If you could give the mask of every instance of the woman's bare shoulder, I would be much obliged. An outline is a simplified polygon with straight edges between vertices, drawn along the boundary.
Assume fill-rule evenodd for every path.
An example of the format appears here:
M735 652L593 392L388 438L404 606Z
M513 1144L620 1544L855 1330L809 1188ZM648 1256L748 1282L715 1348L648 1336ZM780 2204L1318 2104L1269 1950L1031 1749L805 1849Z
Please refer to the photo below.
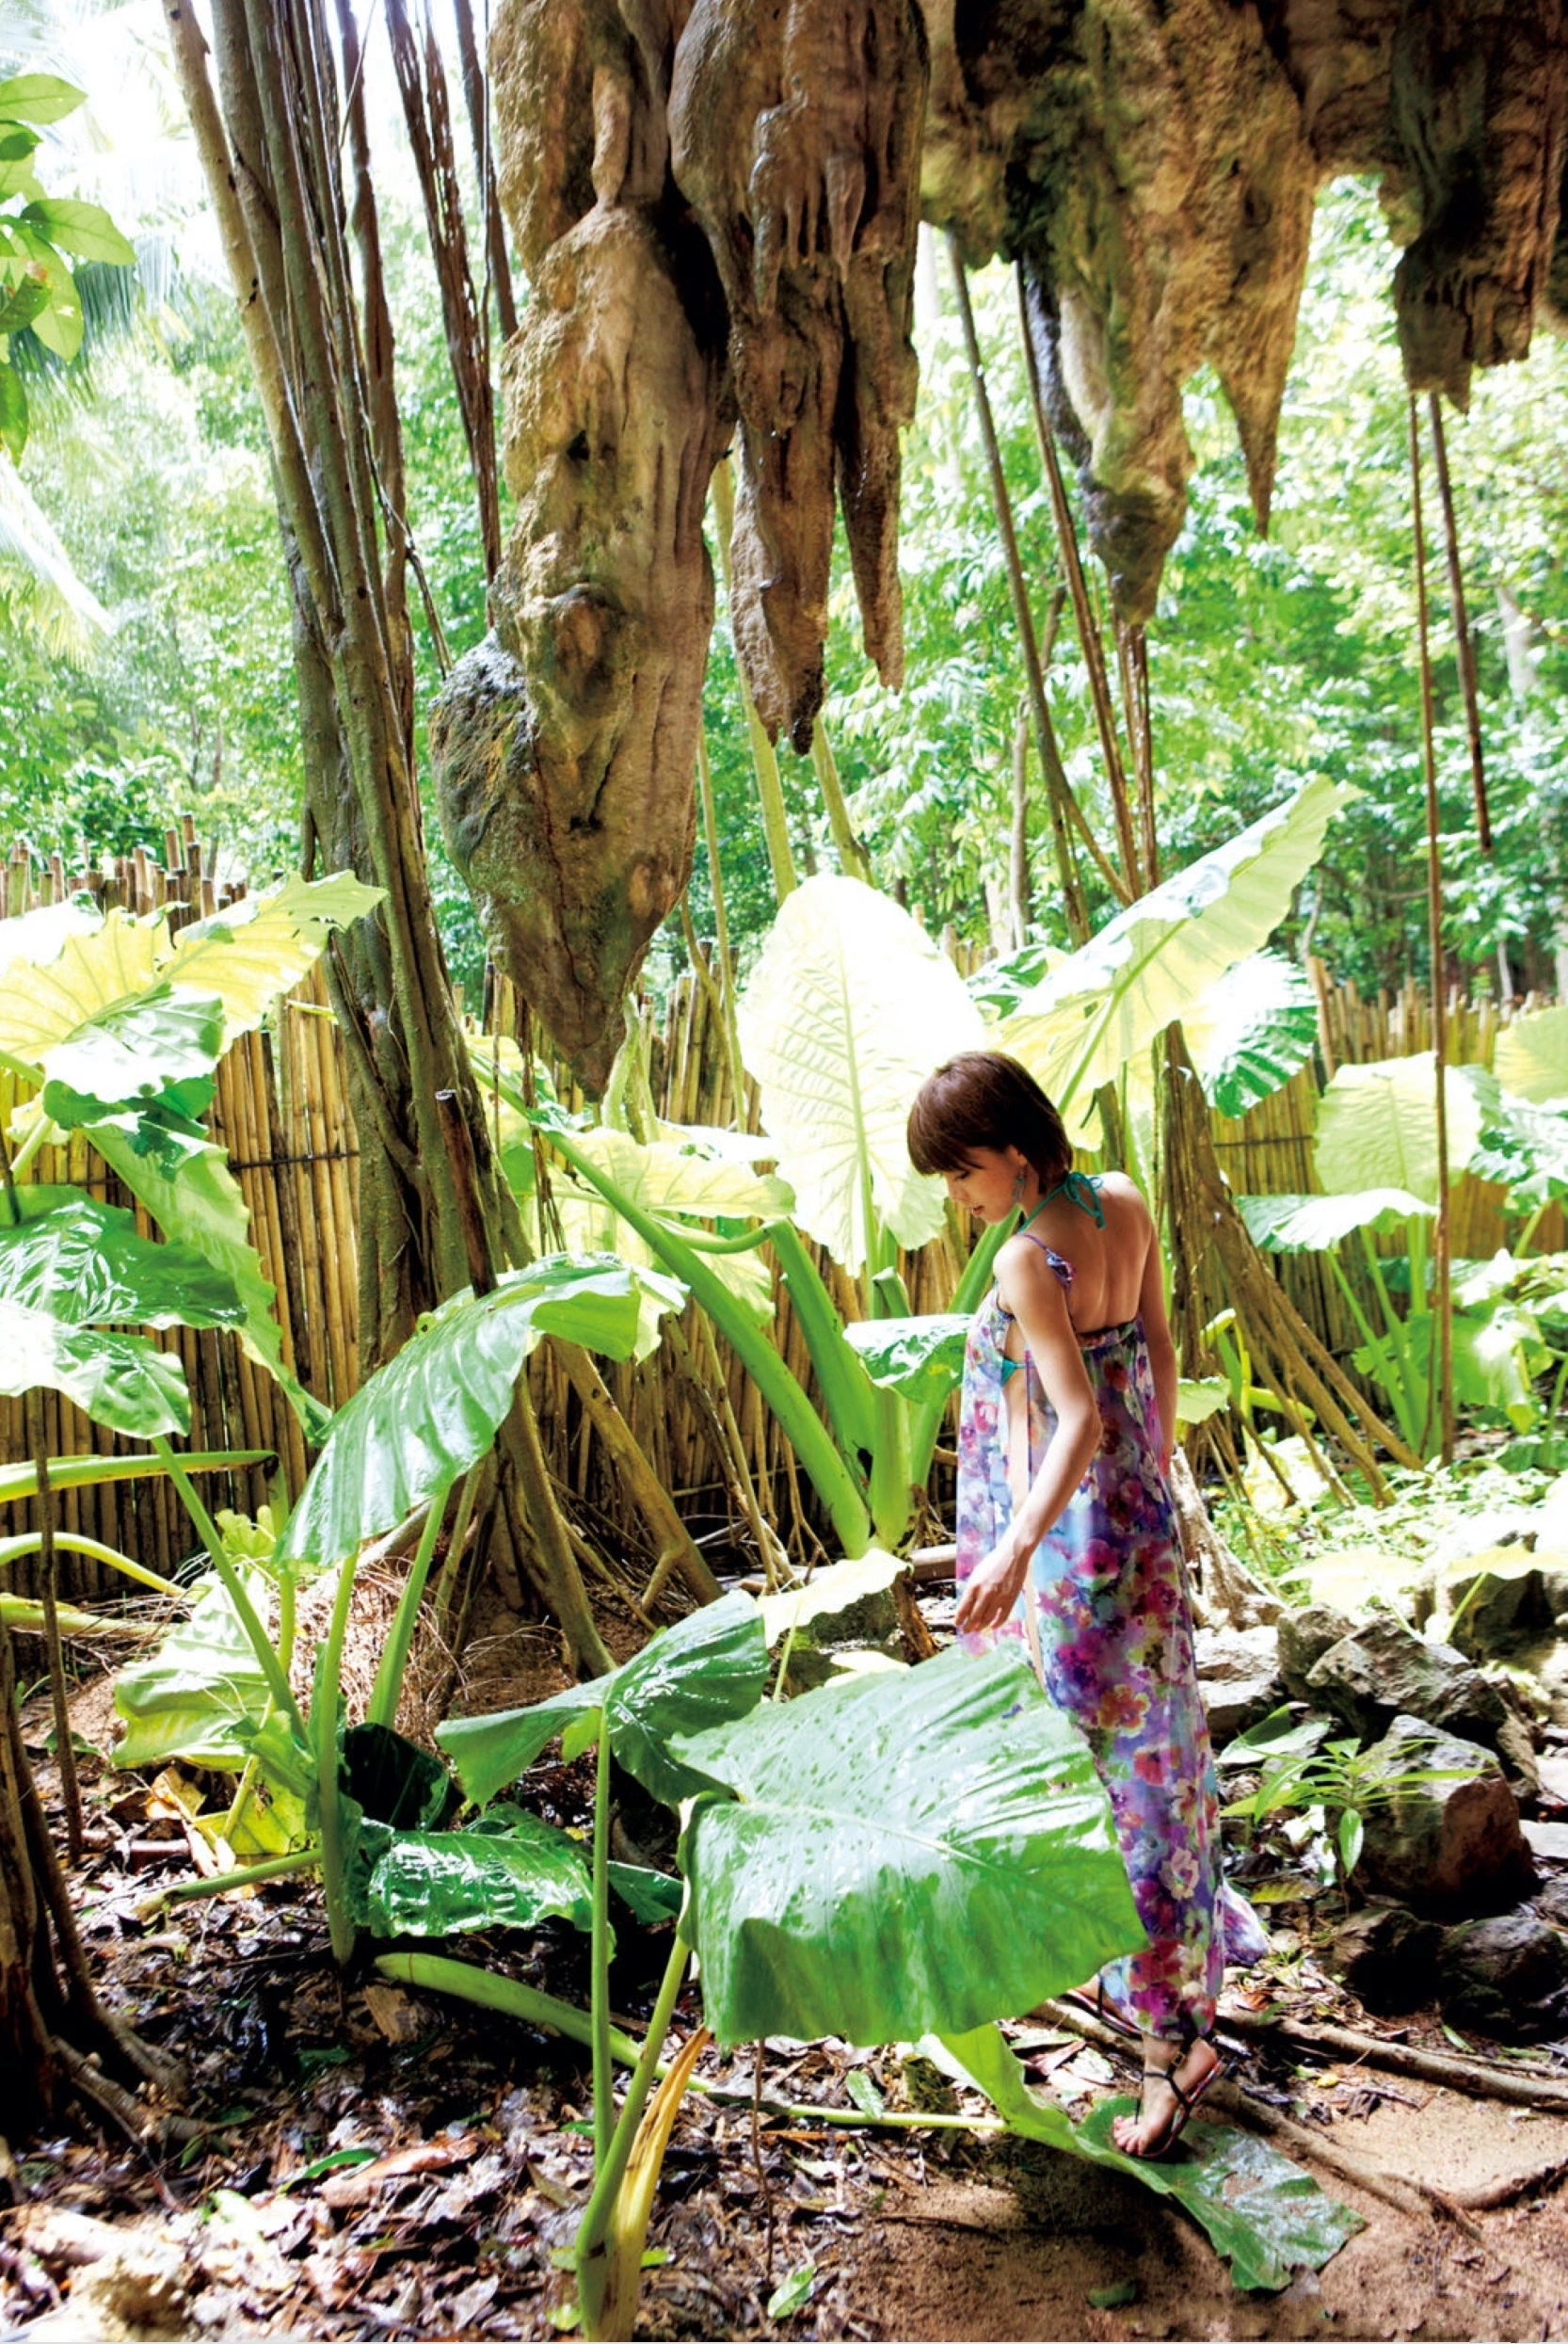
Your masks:
M1027 1310L1045 1297L1064 1296L1064 1265L1071 1276L1071 1265L1064 1256L1042 1241L1016 1231L1001 1247L997 1258L997 1292L1005 1308L1016 1315L1020 1307Z
M1111 1170L1097 1176L1097 1184L1102 1196L1129 1205L1145 1219L1152 1218L1147 1201L1140 1188L1126 1173L1118 1170Z

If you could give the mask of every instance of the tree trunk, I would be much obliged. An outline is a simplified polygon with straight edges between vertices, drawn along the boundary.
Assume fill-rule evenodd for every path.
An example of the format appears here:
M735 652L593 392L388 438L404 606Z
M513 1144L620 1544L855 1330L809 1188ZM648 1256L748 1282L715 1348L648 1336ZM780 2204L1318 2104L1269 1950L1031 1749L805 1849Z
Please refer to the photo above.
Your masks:
M182 2081L176 2065L152 2051L104 2009L92 1985L62 1870L53 1844L22 1739L11 1638L0 1620L0 2077L5 2080L0 2117L18 2133L51 2113L68 2090L137 2136L150 2122L116 2075L154 2084L167 2099Z
M498 1175L435 922L425 866L416 773L413 665L406 587L413 555L406 517L392 348L362 120L349 102L362 302L350 265L339 159L344 122L323 0L216 0L212 15L218 93L209 82L206 43L185 0L164 0L178 72L218 219L269 437L291 590L306 770L306 849L381 888L384 903L331 955L328 972L348 1051L352 1105L360 1135L360 1357L371 1369L395 1353L422 1310L470 1282L460 1193L437 1107L440 1093L455 1097L470 1135L488 1261L496 1270L522 1253L515 1204ZM597 1674L610 1667L562 1524L553 1516L516 1542L579 1667ZM523 1386L509 1427L528 1452L537 1443ZM352 8L338 0L346 39L356 41ZM547 1485L534 1502L553 1508Z
M8 1630L0 1623L0 2070L8 2079L7 2125L26 2125L52 2107L57 2081L57 2066L48 2023L39 2000L38 1984L51 1979L44 1909L27 1847L24 1820L24 1801L34 1793L15 1718L16 1688Z

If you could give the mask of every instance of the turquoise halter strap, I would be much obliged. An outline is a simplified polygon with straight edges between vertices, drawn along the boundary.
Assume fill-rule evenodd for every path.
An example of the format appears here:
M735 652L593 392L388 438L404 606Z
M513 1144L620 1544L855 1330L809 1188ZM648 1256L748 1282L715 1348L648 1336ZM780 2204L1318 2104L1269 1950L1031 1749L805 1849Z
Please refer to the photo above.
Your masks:
M1098 1193L1098 1178L1071 1170L1052 1188L1042 1196L1035 1209L1020 1226L1019 1233L1026 1229L1044 1205L1058 1196L1063 1196L1094 1219L1097 1227L1104 1228L1104 1214Z

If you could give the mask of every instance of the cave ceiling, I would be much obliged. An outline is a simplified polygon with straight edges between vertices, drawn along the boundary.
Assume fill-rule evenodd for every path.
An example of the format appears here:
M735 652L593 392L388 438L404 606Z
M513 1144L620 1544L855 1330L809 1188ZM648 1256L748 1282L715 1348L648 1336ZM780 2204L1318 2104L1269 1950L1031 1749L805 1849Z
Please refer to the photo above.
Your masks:
M1258 525L1267 526L1279 417L1319 186L1338 173L1375 173L1390 230L1389 291L1409 384L1466 403L1473 370L1523 357L1535 329L1568 313L1568 249L1559 233L1568 82L1568 0L500 0L490 47L501 196L529 285L528 310L503 360L504 462L518 514L491 595L491 636L455 671L432 726L444 828L502 964L590 1085L601 1081L620 1033L620 1005L648 941L686 884L694 836L694 769L714 588L704 524L712 469L728 450L736 468L729 604L739 660L767 731L807 749L822 697L833 526L841 514L869 657L893 690L904 673L897 554L901 431L913 413L918 377L910 332L918 222L952 233L968 262L1016 261L1051 424L1079 470L1091 539L1122 620L1146 619L1183 516L1192 458L1181 418L1183 384L1210 364L1233 409Z

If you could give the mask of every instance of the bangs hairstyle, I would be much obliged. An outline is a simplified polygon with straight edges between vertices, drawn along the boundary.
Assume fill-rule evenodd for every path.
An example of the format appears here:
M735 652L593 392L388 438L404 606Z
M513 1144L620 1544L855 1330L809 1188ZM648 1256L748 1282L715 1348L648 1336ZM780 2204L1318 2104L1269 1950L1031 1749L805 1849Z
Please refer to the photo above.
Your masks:
M970 1167L978 1148L1002 1152L1016 1147L1036 1172L1043 1188L1053 1186L1073 1167L1074 1152L1060 1114L1027 1069L1010 1055L996 1052L966 1052L952 1058L924 1083L910 1111L907 1125L907 1150L917 1170L923 1174L962 1172Z

